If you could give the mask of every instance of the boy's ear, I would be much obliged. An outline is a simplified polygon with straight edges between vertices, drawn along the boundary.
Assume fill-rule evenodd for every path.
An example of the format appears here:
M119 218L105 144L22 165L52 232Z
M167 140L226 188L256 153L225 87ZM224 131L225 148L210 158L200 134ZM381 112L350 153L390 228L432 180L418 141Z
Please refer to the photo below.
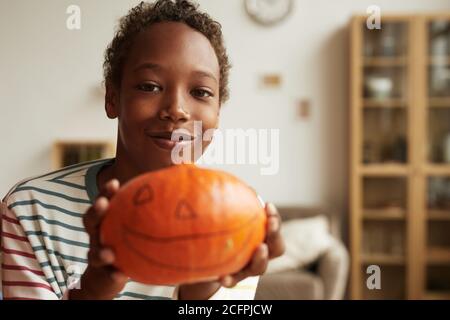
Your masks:
M114 119L118 117L118 95L117 90L114 85L110 83L106 83L105 86L106 86L105 97L105 110L107 115L109 119Z

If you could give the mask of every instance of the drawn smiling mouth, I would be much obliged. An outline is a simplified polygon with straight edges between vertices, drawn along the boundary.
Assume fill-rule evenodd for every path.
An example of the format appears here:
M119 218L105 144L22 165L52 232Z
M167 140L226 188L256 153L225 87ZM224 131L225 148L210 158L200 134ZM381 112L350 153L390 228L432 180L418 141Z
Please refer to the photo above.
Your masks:
M242 250L252 237L254 233L253 225L257 220L257 215L253 215L248 221L237 227L232 229L222 231L194 234L188 234L170 237L159 237L139 232L125 225L123 235L123 243L130 251L149 263L161 267L183 271L187 271L195 269L199 271L213 269L228 264L234 260L246 250ZM203 242L214 239L214 243L221 243L220 252L195 252L196 267L189 266L189 263L179 256L173 261L163 261L163 255L158 256L158 252L162 252L176 248L181 252L192 251L202 247ZM250 228L244 239L235 244L232 239L245 228ZM202 265L202 260L209 261L218 261L212 264ZM211 259L205 258L208 254L216 256L216 259ZM227 254L227 250L238 254ZM140 248L148 248L148 250L143 250Z

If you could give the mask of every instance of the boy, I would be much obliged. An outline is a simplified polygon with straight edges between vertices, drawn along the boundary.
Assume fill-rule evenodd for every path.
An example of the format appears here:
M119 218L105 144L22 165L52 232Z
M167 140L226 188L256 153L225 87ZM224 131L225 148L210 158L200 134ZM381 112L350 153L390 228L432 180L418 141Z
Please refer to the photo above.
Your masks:
M142 173L173 165L171 151L178 142L171 140L173 133L181 129L189 133L183 136L183 143L193 148L197 138L193 136L194 121L201 121L203 132L218 127L220 106L228 97L227 85L229 65L219 25L188 1L160 0L153 4L142 3L131 10L128 15L121 19L119 29L105 54L104 70L106 91L105 108L107 117L119 119L116 158L79 164L20 182L4 197L2 205L2 285L4 299L196 299L253 298L258 276L265 271L269 258L281 255L285 249L279 232L279 217L273 205L267 204L268 226L266 242L258 248L249 264L237 274L224 276L215 281L175 286L148 286L133 281L113 267L114 255L112 250L101 246L98 230L109 201L122 184ZM209 141L202 141L204 151ZM239 287L238 282L248 285Z

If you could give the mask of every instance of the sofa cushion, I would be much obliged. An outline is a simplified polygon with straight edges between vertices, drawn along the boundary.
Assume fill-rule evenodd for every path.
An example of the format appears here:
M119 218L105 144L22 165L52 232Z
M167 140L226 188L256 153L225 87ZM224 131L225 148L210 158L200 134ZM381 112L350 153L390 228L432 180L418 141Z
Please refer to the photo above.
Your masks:
M327 218L323 215L319 215L314 217L290 220L282 223L281 234L284 240L286 248L285 253L281 256L270 261L267 269L267 273L272 273L309 266L313 263L331 246L333 239L329 232L329 226Z
M324 299L324 288L323 283L320 277L307 271L299 270L291 270L285 272L274 274L266 274L260 278L256 292L255 300L311 300Z

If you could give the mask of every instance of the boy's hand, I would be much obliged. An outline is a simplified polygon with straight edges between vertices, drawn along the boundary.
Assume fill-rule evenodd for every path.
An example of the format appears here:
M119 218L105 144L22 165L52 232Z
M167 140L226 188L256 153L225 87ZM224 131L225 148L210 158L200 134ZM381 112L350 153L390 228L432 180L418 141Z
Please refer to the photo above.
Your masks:
M262 275L266 270L269 260L281 256L285 250L285 246L280 233L281 219L276 207L271 203L266 203L265 209L267 216L267 228L265 242L258 247L248 265L235 274L223 276L217 281L180 285L179 290L179 299L183 300L204 299L208 299L222 286L229 288L233 287L239 282L248 277Z
M88 255L88 266L81 278L80 289L72 289L69 293L69 299L87 299L91 300L96 299L109 300L114 298L124 287L128 279L124 274L113 267L114 257L113 251L100 245L100 234L99 229L105 212L109 205L109 201L118 190L120 186L118 180L114 179L106 183L100 191L99 195L94 204L88 210L83 217L83 222L86 230L90 238L90 249Z

